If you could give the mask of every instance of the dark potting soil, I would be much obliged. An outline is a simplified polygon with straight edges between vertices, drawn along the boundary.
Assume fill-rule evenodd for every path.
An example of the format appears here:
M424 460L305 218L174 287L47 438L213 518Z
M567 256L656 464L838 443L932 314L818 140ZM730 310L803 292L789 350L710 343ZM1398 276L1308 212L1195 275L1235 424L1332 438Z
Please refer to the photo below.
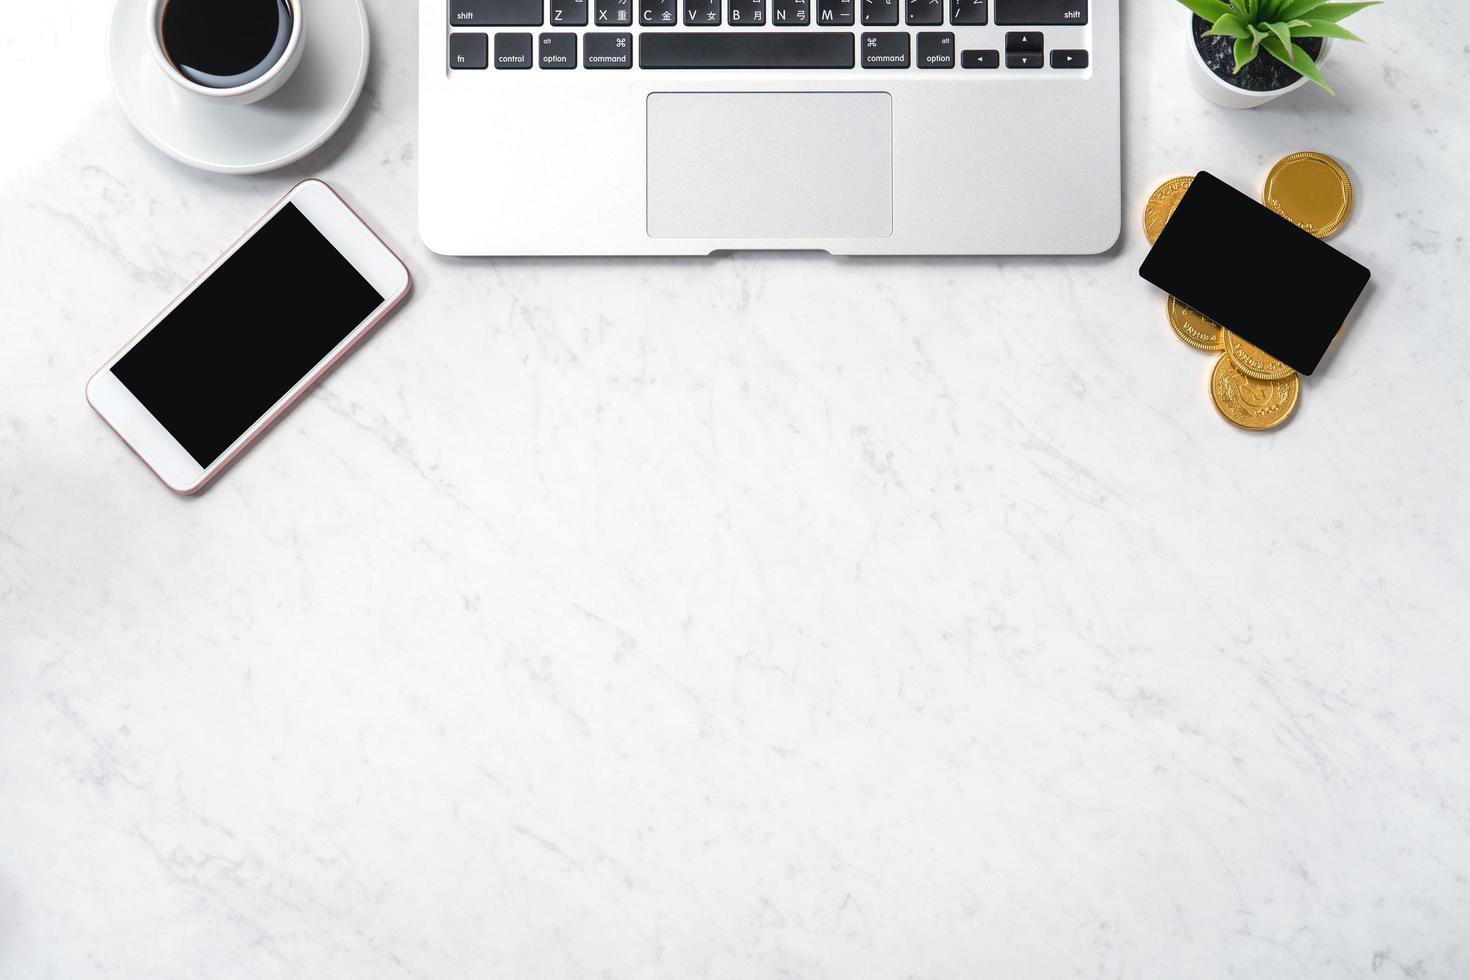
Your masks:
M1234 38L1227 36L1204 36L1212 24L1196 14L1193 18L1195 42L1203 60L1213 73L1228 83L1250 91L1267 92L1284 88L1301 78L1300 74L1278 60L1263 49L1256 58L1237 75L1234 71ZM1297 42L1315 61L1320 54L1323 42L1322 38L1304 38Z

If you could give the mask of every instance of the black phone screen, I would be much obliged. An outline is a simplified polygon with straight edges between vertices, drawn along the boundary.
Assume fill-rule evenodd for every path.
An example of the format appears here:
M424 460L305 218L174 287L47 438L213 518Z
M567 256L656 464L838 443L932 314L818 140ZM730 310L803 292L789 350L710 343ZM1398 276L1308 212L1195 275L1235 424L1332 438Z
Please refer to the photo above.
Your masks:
M112 367L112 373L203 468L209 466L316 366L385 300L294 204L289 203L261 227Z
M1303 374L1312 374L1371 277L1368 269L1205 171L1197 175L1141 267L1140 276Z

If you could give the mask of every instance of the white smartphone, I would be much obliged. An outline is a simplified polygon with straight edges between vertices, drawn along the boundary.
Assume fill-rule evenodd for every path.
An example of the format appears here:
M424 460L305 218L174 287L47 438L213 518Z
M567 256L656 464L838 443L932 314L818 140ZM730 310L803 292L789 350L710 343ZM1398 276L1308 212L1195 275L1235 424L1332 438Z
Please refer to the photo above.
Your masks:
M168 487L180 494L194 494L206 487L405 298L412 283L407 267L325 183L310 179L298 185L95 374L86 384L87 401Z

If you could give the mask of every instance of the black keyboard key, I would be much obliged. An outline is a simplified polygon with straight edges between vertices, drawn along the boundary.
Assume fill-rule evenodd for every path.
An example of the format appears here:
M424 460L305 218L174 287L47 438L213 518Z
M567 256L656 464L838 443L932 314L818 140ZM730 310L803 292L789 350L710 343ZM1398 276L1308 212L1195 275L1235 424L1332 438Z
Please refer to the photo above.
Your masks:
M627 33L590 33L584 34L584 44L583 67L589 69L631 69L633 44L632 35Z
M631 25L631 0L594 0L594 26L601 27L617 27Z
M1050 52L1050 64L1053 69L1086 69L1089 64L1089 53L1085 50L1069 50L1057 49Z
M685 0L684 7L684 26L717 26L721 25L722 0Z
M906 23L911 26L935 26L942 25L944 21L944 0L907 0L906 15Z
M872 69L905 69L909 67L909 34L902 32L887 32L885 33L866 33L862 35L860 46L860 58L862 67Z
M1028 52L1042 53L1044 46L1044 35L1039 32L1007 32L1005 36L1005 48L1007 53Z
M539 38L538 57L539 66L543 69L550 70L575 69L577 62L577 35L573 33L542 33Z
M543 23L543 0L450 0L450 25L455 26L539 26Z
M1088 23L1088 0L996 0L996 24L1009 26L1052 25L1084 25Z
M809 0L772 0L772 23L778 27L787 26L808 26L811 17Z
M677 0L639 0L639 22L642 26L651 27L672 27L677 25L677 11L676 6Z
M551 0L549 22L551 26L586 26L588 14L587 7L587 0Z
M916 49L916 63L920 69L951 69L955 67L956 61L954 34L947 32L921 32L917 34Z
M1006 55L1006 67L1012 69L1038 69L1043 67L1044 59L1040 52L1014 52L1008 51Z
M765 0L729 0L728 24L733 27L756 27L764 25L766 13L765 6Z
M853 34L845 32L840 33L780 32L773 31L753 33L677 32L643 34L640 39L639 64L642 69L851 69L854 65Z
M880 26L894 26L898 25L899 9L898 0L862 0L862 21L863 25Z
M496 69L531 69L533 62L533 42L531 33L496 33L494 41L494 63Z
M988 21L988 0L952 0L951 7L951 24L958 26L967 26L986 25Z
M821 26L851 26L854 22L853 0L817 0L818 4L817 13L817 23Z
M992 49L966 50L961 53L961 66L966 69L998 69L1000 64L1000 54L998 50Z
M476 32L457 32L450 35L450 68L460 70L481 70L488 68L488 34Z

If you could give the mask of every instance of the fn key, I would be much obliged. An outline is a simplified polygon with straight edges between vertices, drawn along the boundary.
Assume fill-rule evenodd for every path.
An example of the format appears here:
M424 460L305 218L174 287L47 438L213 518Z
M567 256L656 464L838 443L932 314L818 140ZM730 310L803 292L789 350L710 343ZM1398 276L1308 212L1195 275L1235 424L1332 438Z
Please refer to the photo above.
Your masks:
M488 68L488 34L477 32L457 32L450 35L449 60L451 70L482 70Z

